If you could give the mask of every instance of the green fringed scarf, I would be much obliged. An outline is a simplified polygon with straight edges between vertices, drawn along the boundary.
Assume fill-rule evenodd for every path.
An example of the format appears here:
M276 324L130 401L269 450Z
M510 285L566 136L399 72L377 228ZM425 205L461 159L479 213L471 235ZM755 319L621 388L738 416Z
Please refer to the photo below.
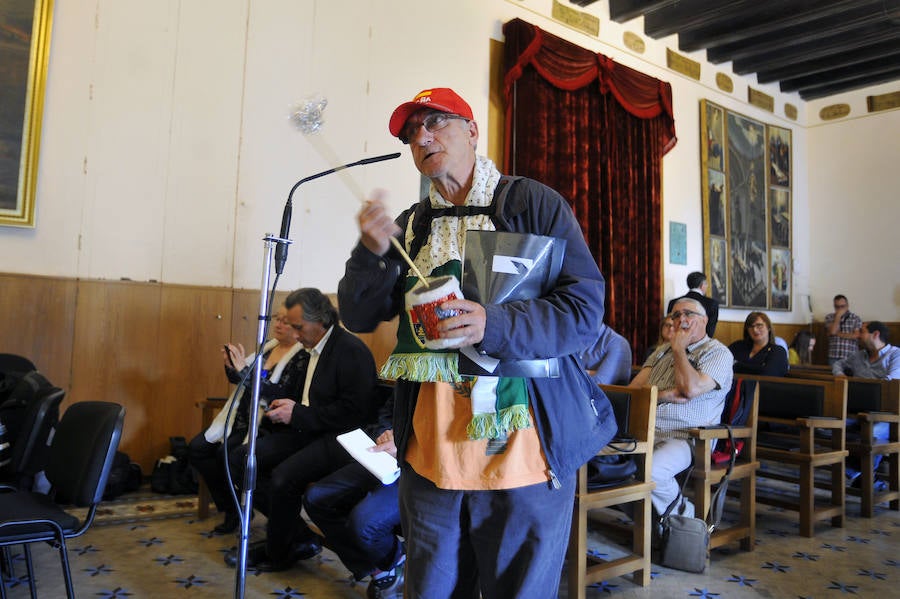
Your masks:
M513 431L532 427L528 406L528 395L524 377L478 377L461 375L458 370L458 349L431 350L425 347L425 336L423 328L416 320L414 313L407 307L400 315L397 337L397 345L381 370L381 376L390 379L402 379L421 382L444 382L453 384L457 394L471 398L473 416L467 427L467 435L471 440L490 439L504 439ZM431 270L428 277L453 276L461 280L461 262L454 259ZM410 291L419 281L418 277L407 276L405 291Z

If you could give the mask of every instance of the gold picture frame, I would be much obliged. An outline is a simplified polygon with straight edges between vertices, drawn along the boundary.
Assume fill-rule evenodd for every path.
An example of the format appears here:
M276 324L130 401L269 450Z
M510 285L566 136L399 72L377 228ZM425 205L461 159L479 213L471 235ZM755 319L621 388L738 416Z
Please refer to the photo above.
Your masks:
M789 129L760 122L705 100L700 101L701 170L704 255L704 267L711 284L711 294L723 307L791 311L792 297L792 135Z
M0 72L0 95L5 113L0 123L0 225L33 228L35 224L35 200L44 100L52 24L53 0L0 0L0 63L4 64Z

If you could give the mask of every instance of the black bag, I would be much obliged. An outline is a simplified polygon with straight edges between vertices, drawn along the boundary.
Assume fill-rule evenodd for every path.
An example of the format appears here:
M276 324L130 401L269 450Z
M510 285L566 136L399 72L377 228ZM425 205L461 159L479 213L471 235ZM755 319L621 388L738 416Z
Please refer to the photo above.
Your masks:
M637 472L637 466L633 455L623 454L611 454L607 455L596 455L587 462L587 484L588 492L624 484L633 481Z
M109 474L103 497L104 500L109 500L118 497L126 492L139 490L142 480L142 473L139 465L131 461L129 456L123 452L117 451L114 456L112 467Z
M173 495L186 494L196 494L198 490L198 484L194 477L194 474L189 462L188 447L184 437L170 437L171 454L157 461L151 474L151 488L154 492Z

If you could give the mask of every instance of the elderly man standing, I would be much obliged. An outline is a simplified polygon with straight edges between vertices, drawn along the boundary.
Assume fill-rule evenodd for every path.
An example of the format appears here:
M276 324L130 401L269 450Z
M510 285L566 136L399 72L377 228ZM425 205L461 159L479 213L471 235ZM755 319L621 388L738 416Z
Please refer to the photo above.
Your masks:
M658 402L652 470L652 479L657 484L651 498L655 511L661 515L679 495L680 489L675 476L690 466L692 450L684 429L719 424L726 396L730 389L733 376L733 356L726 346L706 334L707 317L703 306L695 299L681 298L675 302L671 316L676 325L671 340L654 351L629 386L636 387L655 384L658 388ZM686 498L682 507L676 507L676 512L689 516L694 516L694 505Z
M361 238L350 257L338 292L342 319L352 331L371 331L379 322L399 315L398 342L381 375L396 379L393 430L401 472L399 491L402 528L407 541L406 597L437 599L456 597L556 597L569 535L577 469L609 441L617 429L608 400L582 369L577 353L595 341L603 315L604 282L569 206L558 193L533 180L503 177L490 160L475 153L480 132L469 104L450 88L427 89L399 106L390 117L389 131L409 146L414 165L431 181L428 196L393 220L380 194L368 201L357 217ZM548 236L566 240L565 256L556 284L540 297L503 304L482 304L461 298L442 301L440 309L453 313L438 325L445 350L428 349L403 298L419 281L390 240L396 236L424 277L460 277L467 230L492 230ZM504 362L510 360L542 361L558 368L559 377L463 376L458 371L458 348L465 346Z

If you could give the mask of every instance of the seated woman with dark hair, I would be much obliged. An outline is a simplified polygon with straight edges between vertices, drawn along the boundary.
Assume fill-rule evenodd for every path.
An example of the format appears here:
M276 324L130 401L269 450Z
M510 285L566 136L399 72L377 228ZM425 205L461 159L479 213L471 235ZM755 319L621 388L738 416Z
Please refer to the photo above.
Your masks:
M812 364L812 354L816 341L815 337L808 331L801 330L795 336L789 350L789 362L791 365Z
M752 374L772 376L784 376L788 371L789 366L787 354L783 348L775 344L771 322L767 315L762 312L750 312L745 321L743 339L732 343L729 347L735 359L733 372L741 374Z

